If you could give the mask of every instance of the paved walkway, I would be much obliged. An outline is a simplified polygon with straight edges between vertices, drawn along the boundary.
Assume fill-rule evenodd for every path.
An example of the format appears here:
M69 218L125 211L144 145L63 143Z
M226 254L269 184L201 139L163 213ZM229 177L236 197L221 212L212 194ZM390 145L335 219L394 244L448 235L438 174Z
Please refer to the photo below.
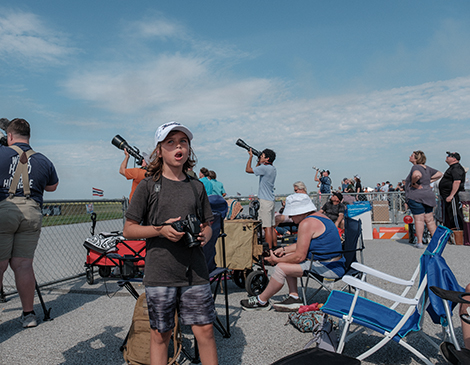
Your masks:
M48 308L52 308L51 313L52 321L42 321L43 313L38 299L36 298L35 310L41 320L36 328L23 329L18 319L22 311L18 295L10 295L7 303L0 303L0 364L8 365L99 364L125 364L119 349L130 326L135 301L125 290L118 287L114 280L97 278L93 286L89 286L83 277L67 282L53 285L42 289L42 294ZM265 312L247 312L240 309L239 301L247 297L246 291L237 287L230 280L229 285L230 317L232 337L226 340L216 331L216 337L220 364L266 365L288 354L301 349L311 339L311 334L299 332L290 325L286 325L287 314L273 311ZM404 241L378 240L366 241L365 261L368 265L403 278L409 278L416 266L423 251L413 248ZM448 245L444 256L463 287L470 281L467 268L470 247ZM395 343L390 344L362 364L420 364L411 354ZM361 335L346 345L345 354L355 356L375 343L376 337ZM417 336L410 340L437 365L446 363L434 348ZM432 324L427 315L424 325L425 332L437 339L441 328ZM185 348L191 348L191 338L188 328L183 328ZM315 300L324 303L327 294L323 290ZM458 338L461 338L460 323L455 319ZM221 295L216 304L221 312L223 303ZM285 288L274 300L278 300L287 292ZM188 360L182 357L180 363L189 364ZM136 286L139 292L143 291L142 286Z

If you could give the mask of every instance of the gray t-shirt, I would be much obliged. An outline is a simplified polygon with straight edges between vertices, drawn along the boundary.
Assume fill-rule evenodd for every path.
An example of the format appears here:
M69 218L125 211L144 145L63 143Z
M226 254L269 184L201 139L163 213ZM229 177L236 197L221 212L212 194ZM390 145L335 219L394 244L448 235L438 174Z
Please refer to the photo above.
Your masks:
M409 174L406 179L405 184L405 194L407 199L410 199L422 204L424 204L432 207L436 206L436 198L434 193L430 185L431 183L430 181L432 176L439 171L427 166L424 167L420 165L413 165ZM417 183L422 186L422 189L417 189L411 186L411 180L413 172L416 170L420 172L422 176Z
M253 171L256 176L260 176L259 183L258 198L271 201L275 201L274 189L274 185L276 177L277 172L275 166L268 164L260 165L253 168Z
M191 183L195 186L200 201L204 216L200 218L203 223L213 221L213 216L205 189L202 183L196 180L173 181L162 177L161 182L161 190L158 194L158 204L155 189L155 183L150 176L140 182L136 189L131 202L126 213L126 218L148 225L162 224L169 219L180 217L183 221L189 213L196 214L197 207ZM207 284L209 275L204 254L201 246L188 248L184 242L184 238L176 243L162 237L147 238L146 247L147 251L145 263L144 282L145 286L158 286L175 287ZM155 214L155 206L157 206L157 211Z

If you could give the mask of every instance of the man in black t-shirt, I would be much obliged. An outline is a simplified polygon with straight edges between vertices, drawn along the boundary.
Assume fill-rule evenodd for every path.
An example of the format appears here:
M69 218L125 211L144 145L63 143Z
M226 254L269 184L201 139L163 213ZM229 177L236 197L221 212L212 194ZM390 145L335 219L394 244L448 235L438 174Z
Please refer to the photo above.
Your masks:
M455 228L459 230L463 230L463 215L459 197L459 192L464 191L465 175L465 170L460 164L460 154L456 152L447 152L446 162L449 166L439 184L439 192L441 197L443 208L443 225L449 228Z
M343 198L342 194L338 192L333 192L329 201L324 204L320 211L322 213L332 220L338 228L344 228L344 218L345 206L342 202Z

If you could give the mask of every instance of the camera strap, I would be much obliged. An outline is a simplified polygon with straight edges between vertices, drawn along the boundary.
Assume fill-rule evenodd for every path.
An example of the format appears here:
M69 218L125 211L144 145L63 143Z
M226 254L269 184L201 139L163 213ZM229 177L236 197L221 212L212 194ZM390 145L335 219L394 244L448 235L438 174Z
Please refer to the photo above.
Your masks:
M187 178L188 178L194 194L196 201L197 210L196 211L197 218L202 222L203 221L202 216L203 218L203 212L200 200L199 199L195 185L193 181L194 178L187 174L186 173Z
M28 164L28 160L30 156L37 153L31 149L27 151L23 151L20 147L13 145L8 147L12 148L16 152L17 152L19 156L19 160L15 171L13 177L10 187L9 192L9 199L13 198L14 195L21 176L23 177L23 191L26 198L30 198L31 193L29 183Z

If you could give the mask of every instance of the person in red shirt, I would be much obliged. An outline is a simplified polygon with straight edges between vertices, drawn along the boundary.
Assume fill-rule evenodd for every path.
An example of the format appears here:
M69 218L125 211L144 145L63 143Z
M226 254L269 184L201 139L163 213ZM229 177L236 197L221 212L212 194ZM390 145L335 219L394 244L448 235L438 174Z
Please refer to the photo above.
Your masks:
M127 180L133 180L130 194L129 195L129 201L131 201L133 195L136 188L140 181L144 179L147 171L147 163L146 159L149 158L147 154L143 153L144 158L142 163L142 167L134 168L127 168L128 161L130 156L126 149L124 149L125 157L123 161L120 166L119 173L124 176L125 176Z

